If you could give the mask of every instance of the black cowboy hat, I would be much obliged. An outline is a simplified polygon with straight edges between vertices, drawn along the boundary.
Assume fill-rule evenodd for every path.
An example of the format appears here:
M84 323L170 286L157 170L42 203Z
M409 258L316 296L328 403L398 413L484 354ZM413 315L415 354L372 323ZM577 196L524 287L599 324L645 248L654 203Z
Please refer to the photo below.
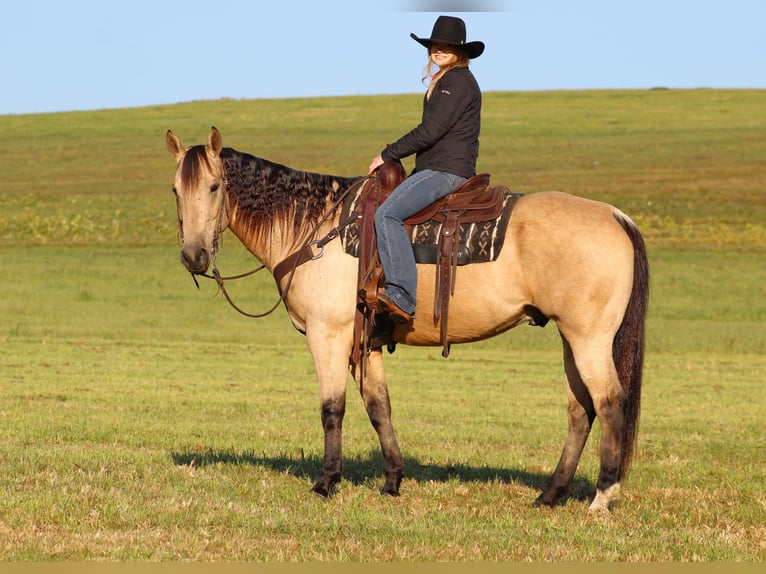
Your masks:
M431 43L440 43L459 47L466 52L470 59L478 57L483 53L485 46L483 42L479 41L466 42L466 29L464 21L460 18L448 16L439 16L434 25L430 38L421 38L412 33L410 34L412 38L427 48L430 48Z

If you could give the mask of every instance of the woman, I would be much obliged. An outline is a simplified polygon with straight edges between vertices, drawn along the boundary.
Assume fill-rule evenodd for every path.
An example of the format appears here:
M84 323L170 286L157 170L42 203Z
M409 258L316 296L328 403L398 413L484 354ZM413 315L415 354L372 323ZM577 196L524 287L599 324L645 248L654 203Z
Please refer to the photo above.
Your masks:
M377 296L379 303L395 322L407 323L415 316L417 276L415 260L403 220L450 193L464 181L475 174L479 146L481 91L468 66L469 60L481 56L485 45L480 41L466 42L465 22L457 17L441 16L435 21L430 39L410 36L429 50L429 62L426 68L426 77L437 67L424 98L422 119L420 124L397 141L387 146L372 162L369 168L370 174L385 161L395 161L416 153L415 170L377 210L375 221L378 249L385 276L385 290Z

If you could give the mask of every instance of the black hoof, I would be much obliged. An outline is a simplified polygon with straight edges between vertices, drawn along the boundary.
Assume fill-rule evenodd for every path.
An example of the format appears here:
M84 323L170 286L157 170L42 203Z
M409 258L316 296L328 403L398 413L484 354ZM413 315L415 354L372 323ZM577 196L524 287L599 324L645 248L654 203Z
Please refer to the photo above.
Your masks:
M333 489L340 481L340 474L323 474L315 482L311 490L318 497L326 499L331 497Z
M544 499L542 495L534 501L533 506L537 508L550 508L556 505L555 501L551 501Z
M317 486L313 486L311 490L312 493L319 498L326 500L330 498L330 492L325 488Z
M392 498L396 498L400 497L400 494L398 490L391 490L384 487L380 489L380 494L387 497Z

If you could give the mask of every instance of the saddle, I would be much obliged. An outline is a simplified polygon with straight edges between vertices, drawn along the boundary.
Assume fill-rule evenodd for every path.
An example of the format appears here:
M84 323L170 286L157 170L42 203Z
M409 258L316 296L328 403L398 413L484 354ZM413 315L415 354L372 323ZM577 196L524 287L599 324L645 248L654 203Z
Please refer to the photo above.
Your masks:
M461 224L496 220L501 215L509 190L503 186L489 187L490 175L483 173L468 179L447 196L430 205L404 221L406 228L432 221L440 223L435 260L436 272L434 303L434 322L441 321L440 331L443 348L442 354L445 358L449 355L450 347L447 335L450 297L454 294L459 252ZM373 327L379 332L390 331L393 327L378 303L377 296L384 286L385 280L378 256L374 224L374 218L376 209L406 177L403 166L398 162L385 162L368 180L362 190L355 209L359 237L358 260L358 278L359 284L352 359L357 366L369 350L370 338ZM389 351L393 352L395 345L390 336L387 342Z

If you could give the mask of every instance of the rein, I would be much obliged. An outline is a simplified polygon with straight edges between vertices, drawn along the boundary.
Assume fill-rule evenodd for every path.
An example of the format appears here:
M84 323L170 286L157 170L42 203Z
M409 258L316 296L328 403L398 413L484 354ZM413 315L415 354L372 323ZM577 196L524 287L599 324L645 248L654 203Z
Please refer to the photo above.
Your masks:
M273 272L280 294L279 298L273 306L263 313L248 313L235 304L226 289L225 282L250 276L264 269L266 265L261 265L253 270L232 276L222 276L217 267L216 260L217 248L213 257L212 274L205 273L191 274L196 286L199 290L198 276L214 280L227 301L237 312L248 318L263 318L273 313L286 298L290 288L295 273L298 266L311 260L316 260L323 256L325 245L336 238L344 228L353 222L357 215L353 213L345 220L328 232L323 238L316 240L311 240L321 225L334 214L353 189L357 189L361 185L368 180L370 176L365 176L355 183L349 186L325 213L321 219L316 223L301 248L276 265ZM219 224L216 228L216 234L213 244L217 247L218 234L223 231L221 223L223 208L219 215ZM289 277L284 289L280 289L280 279L289 273ZM228 194L225 200L225 211L228 212ZM320 251L314 255L312 247L317 247Z

